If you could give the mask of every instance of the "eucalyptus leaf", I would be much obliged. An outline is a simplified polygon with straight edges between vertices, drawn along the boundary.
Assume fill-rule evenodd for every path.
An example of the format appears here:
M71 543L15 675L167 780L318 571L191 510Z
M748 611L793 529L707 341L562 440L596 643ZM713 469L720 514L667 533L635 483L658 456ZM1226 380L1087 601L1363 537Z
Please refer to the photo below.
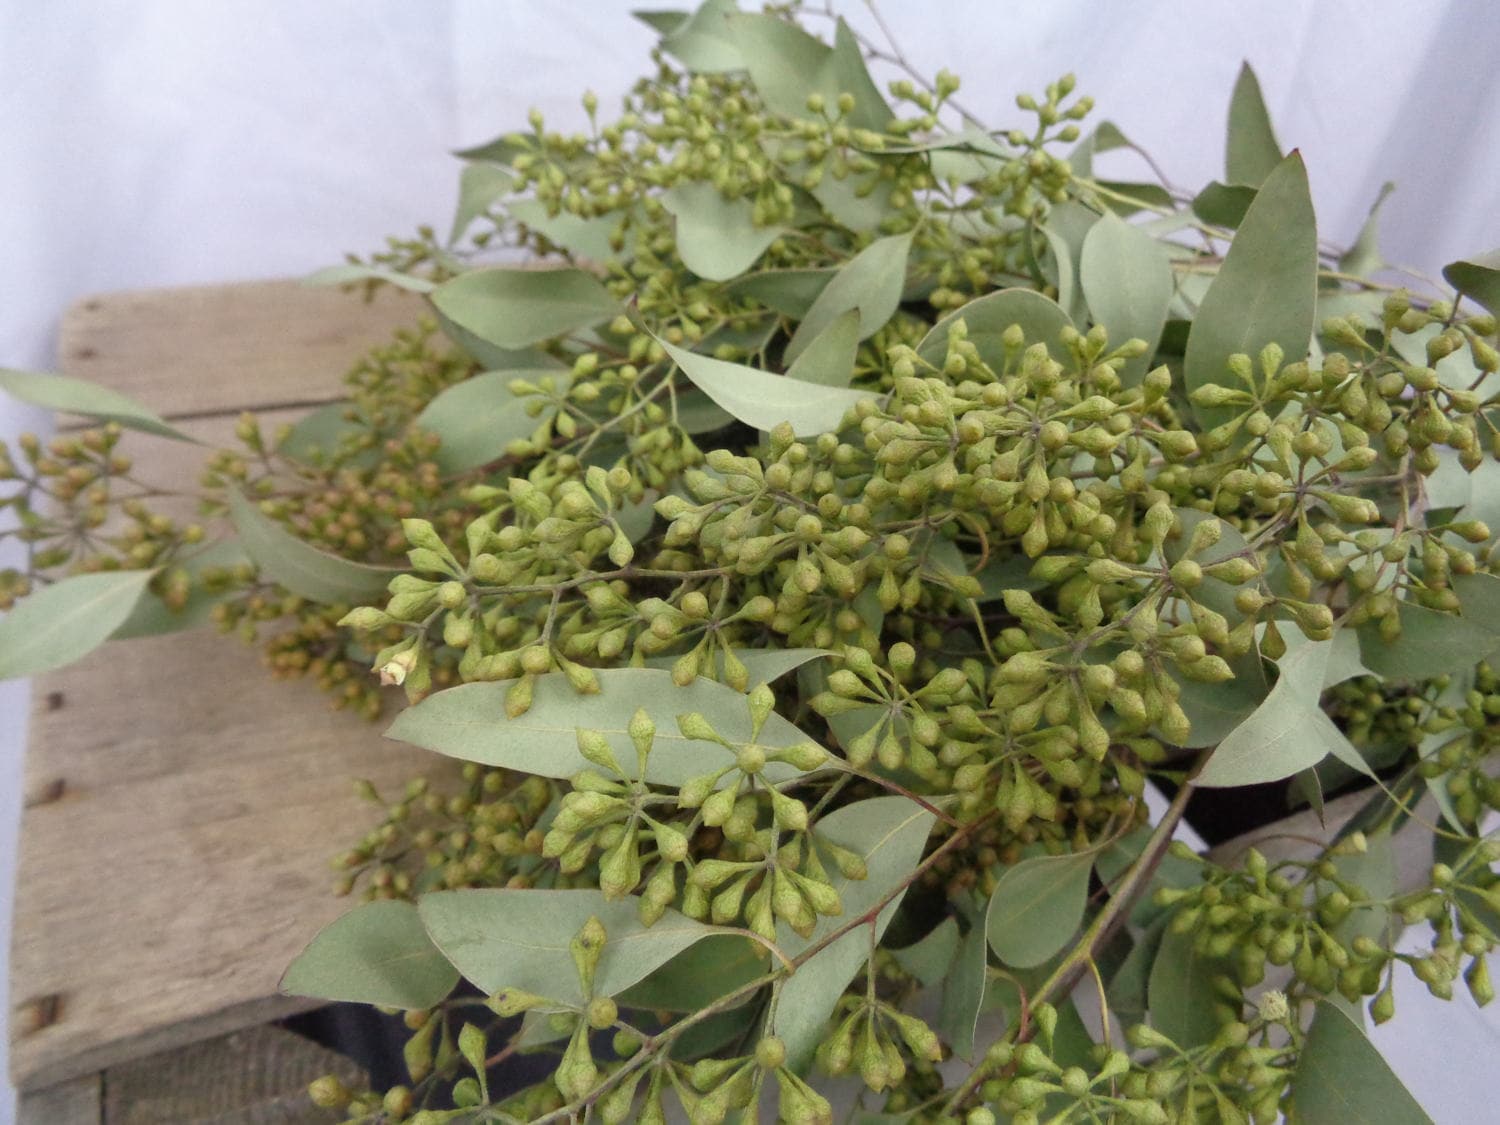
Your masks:
M107 640L130 616L156 571L152 570L122 570L76 575L42 586L18 601L0 620L0 680L39 674L78 660Z
M949 915L920 940L912 945L890 951L898 964L925 987L937 987L947 978L961 941L957 921Z
M663 36L670 35L684 25L692 13L679 9L661 9L657 10L639 9L631 12L632 16Z
M1168 926L1163 935L1151 968L1147 990L1151 1025L1169 1037L1180 1047L1186 1049L1206 1044L1215 1037L1220 1024L1211 999L1214 995L1213 978L1226 970L1225 962L1211 958L1195 948L1193 933L1177 934Z
M677 249L685 266L702 278L718 281L730 280L745 272L785 230L778 226L757 226L753 219L753 205L748 198L726 199L716 186L707 182L680 183L661 196L661 202L676 219Z
M198 443L196 439L173 427L157 415L128 397L109 388L76 377L0 368L0 391L29 404L107 422L115 422L122 427L177 440Z
M302 284L314 287L349 285L367 281L384 282L413 293L428 294L437 286L431 280L385 268L350 263L323 268L303 278Z
M213 607L239 593L232 589L216 592L206 591L200 581L201 572L210 568L230 569L250 560L237 540L229 539L195 550L194 554L180 565L192 576L193 584L186 603L177 609L170 608L149 589L137 600L129 615L109 636L113 640L160 635L198 627L211 622Z
M1190 331L1184 363L1185 382L1190 392L1208 384L1235 385L1227 370L1227 360L1235 353L1257 354L1270 342L1281 346L1287 363L1299 360L1308 353L1316 305L1317 233L1305 167L1295 151L1265 179L1203 301ZM1216 427L1234 417L1234 408L1193 405L1195 414L1205 427Z
M464 977L487 995L514 988L569 1005L580 1005L587 999L568 947L591 916L600 920L607 936L594 974L593 995L611 997L625 991L690 946L720 931L669 909L651 928L641 922L634 897L607 900L599 890L470 889L434 892L421 896L416 906L431 941Z
M846 388L852 379L860 329L860 312L851 309L837 318L799 355L786 372L787 378L824 386Z
M882 131L894 115L867 72L858 43L842 19L837 21L833 47L791 23L770 14L740 13L728 16L731 40L737 44L755 87L772 112L800 120L813 116L807 106L810 95L819 94L831 112L840 93L851 93L856 102L846 121L853 127Z
M1423 680L1469 667L1500 647L1500 621L1484 621L1430 609L1402 600L1396 607L1402 630L1398 639L1389 643L1381 638L1378 622L1368 622L1358 628L1362 664L1376 675L1392 680Z
M769 683L819 658L831 655L828 650L811 648L775 649L750 649L736 648L735 657L745 666L750 684ZM645 665L650 668L671 669L680 657L676 655L646 657ZM715 652L716 675L722 677L724 670L723 651Z
M1083 295L1094 320L1105 328L1113 345L1118 346L1131 338L1143 339L1149 347L1144 355L1128 361L1119 373L1126 386L1138 384L1148 370L1165 324L1174 286L1171 263L1162 245L1138 228L1109 213L1091 226L1083 241L1080 262L1080 279Z
M1388 181L1383 184L1355 241L1339 259L1339 271L1359 277L1368 277L1386 267L1378 246L1378 214L1382 206L1395 189L1395 182Z
M1445 279L1464 295L1471 298L1493 314L1500 315L1500 250L1495 250L1470 258L1456 261L1445 266L1442 272Z
M801 321L839 271L829 268L768 270L746 274L725 285L725 293L736 297L753 299L786 317Z
M938 1029L957 1057L973 1060L978 1018L986 996L988 972L988 942L983 919L974 919L967 933L963 935L955 954L950 972L944 981L939 1011Z
M859 311L859 339L868 338L888 322L900 304L912 234L903 234L880 239L872 243L847 262L820 293L793 335L786 348L786 359L791 362L842 315L851 310Z
M663 50L674 57L693 73L706 74L724 73L744 69L745 63L743 55L736 43L729 20L738 9L735 0L706 0L697 10L684 18L668 18L652 25L664 35L660 45ZM657 16L680 17L679 13L656 13ZM647 13L636 13L639 18L646 18Z
M292 963L280 981L279 990L286 994L415 1010L431 1009L445 999L459 979L459 974L428 937L415 905L401 900L377 900L360 905L324 928Z
M1086 905L1089 880L1094 861L1091 853L1077 853L1054 856L1041 856L1025 859L1006 870L999 880L988 907L986 925L989 944L1001 961L1014 968L1035 968L1059 952L1078 930Z
M798 436L837 430L845 415L858 401L872 397L872 393L806 382L698 354L664 342L663 347L686 375L717 404L736 418L758 429L768 431L783 422L789 422Z
M231 490L228 496L229 511L245 552L264 574L293 593L321 604L351 605L380 599L391 579L401 571L358 563L325 552L299 539L267 516L238 492Z
M1226 154L1226 179L1231 184L1241 184L1259 187L1282 160L1283 154L1274 133L1258 80L1247 61L1242 65L1232 94L1228 119Z
M570 380L567 372L544 368L532 370L503 370L479 374L454 384L436 396L415 418L413 424L442 438L433 459L447 474L467 471L501 457L512 442L529 438L544 421L527 413L528 404L547 401L546 397L516 396L508 386L517 379L535 383L547 378L560 383L563 391Z
M735 417L716 403L705 393L688 383L679 390L674 392L676 423L686 434L697 435L717 431L736 422Z
M490 344L505 349L520 349L558 335L592 326L621 312L619 304L593 275L579 269L537 269L494 267L467 271L435 288L430 296L435 308L452 322Z
M1200 748L1214 745L1222 741L1261 706L1270 689L1260 657L1252 651L1232 661L1230 666L1235 672L1234 679L1218 683L1208 683L1189 679L1171 668L1167 669L1182 689L1177 701L1190 722L1190 735L1181 745L1190 748Z
M905 797L893 796L856 801L816 821L816 835L864 857L868 876L859 882L834 873L831 881L841 900L842 915L821 918L808 939L792 934L780 942L783 952L794 958L849 922L873 911L883 898L892 897L871 922L876 942L890 923L904 893L904 884L916 869L935 817ZM797 967L782 988L773 1023L774 1032L786 1041L790 1066L804 1069L843 990L868 959L872 936L863 924L842 935Z
M361 421L348 417L355 408L349 401L339 401L317 408L293 425L276 447L279 456L306 464L324 462L339 449L340 443L345 436L361 432L366 428Z
M1309 1125L1432 1125L1432 1121L1393 1072L1360 1027L1333 1003L1319 1002L1291 1081L1292 1120Z
M620 994L620 1003L629 1007L660 1011L687 1012L699 1011L753 980L765 975L769 968L763 947L751 939L737 934L718 933L709 935L678 953Z
M1282 779L1316 764L1331 752L1344 761L1362 761L1318 704L1332 648L1332 642L1312 642L1288 651L1279 663L1280 677L1260 706L1222 741L1193 783L1206 787L1241 786Z
M1208 184L1191 201L1192 212L1205 223L1233 230L1241 225L1257 194L1257 189L1246 185L1226 185L1216 181Z
M550 214L545 204L536 199L525 199L508 204L506 211L511 218L544 237L554 245L571 254L586 261L604 262L616 254L609 242L620 224L618 216L583 217L566 211Z
M1166 915L1158 918L1136 938L1124 960L1108 979L1107 996L1110 1011L1125 1024L1142 1021L1149 1010L1148 997L1149 978L1159 952L1168 922Z
M962 319L967 330L967 338L978 350L980 357L997 373L1003 369L1005 358L1002 335L1013 324L1021 326L1028 343L1045 343L1053 357L1061 360L1069 358L1060 340L1062 329L1073 326L1071 318L1056 302L1033 290L1011 287L987 294L967 303L938 321L917 347L918 355L941 369L947 352L949 329L955 320Z
M648 668L598 669L599 693L579 695L561 671L537 677L530 709L516 717L506 715L507 683L468 683L438 692L400 713L386 736L457 758L548 777L569 778L586 769L597 769L577 749L577 729L601 731L613 745L616 759L631 777L636 776L636 755L626 729L637 709L644 709L657 726L644 780L672 787L734 763L731 754L718 744L685 738L678 729L676 716L697 711L729 742L749 742L750 721L744 694L702 677L686 687L677 687L668 671ZM811 740L796 727L773 711L756 742L767 749L782 749ZM796 768L772 760L759 775L772 783L796 776Z
M467 164L460 175L459 198L448 240L450 245L457 243L476 219L485 214L498 199L512 190L515 180L510 170L498 164L485 161L475 161Z

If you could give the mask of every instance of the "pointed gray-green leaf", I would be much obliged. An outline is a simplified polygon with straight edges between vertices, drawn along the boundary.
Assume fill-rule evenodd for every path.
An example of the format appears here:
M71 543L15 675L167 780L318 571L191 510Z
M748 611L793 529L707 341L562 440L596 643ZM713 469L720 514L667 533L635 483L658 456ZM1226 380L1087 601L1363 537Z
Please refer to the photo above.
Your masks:
M1308 353L1316 304L1317 233L1306 171L1299 154L1294 151L1266 178L1233 241L1218 274L1209 287L1190 330L1184 361L1185 383L1190 392L1206 384L1235 385L1227 370L1228 357L1239 352L1257 356L1265 344L1279 344L1288 363L1299 360ZM1203 426L1214 427L1233 418L1235 411L1230 407L1193 406Z
M751 298L791 319L802 320L838 271L834 269L781 269L750 273L727 284L724 290L726 294L742 298Z
M353 420L349 417L354 408L349 401L340 401L317 408L293 425L276 447L277 454L288 459L310 464L319 459L325 462L337 451L343 438L367 428L357 417Z
M1099 180L1097 185L1115 194L1100 200L1116 214L1128 215L1144 210L1159 212L1172 210L1175 204L1172 196L1167 190L1158 184L1146 182Z
M1443 268L1443 277L1464 295L1474 300L1491 313L1500 315L1500 250L1493 250L1487 253L1451 263Z
M836 23L833 48L824 63L820 79L826 99L834 103L841 93L853 95L855 105L845 119L851 127L883 132L895 116L868 71L864 53L856 37L844 19L840 17Z
M40 588L20 600L0 619L0 680L42 673L76 661L103 643L130 616L155 571L148 570L102 572L68 577Z
M561 392L571 380L566 370L537 369L487 372L456 383L437 395L414 420L415 425L442 438L434 459L444 472L455 473L475 468L503 455L511 442L531 437L544 419L528 415L526 407L533 401L547 402L546 397L517 396L508 389L513 380L519 379L534 383L546 378L558 383Z
M663 36L671 34L685 24L692 14L686 10L674 9L648 10L632 10L632 16Z
M864 880L854 881L834 873L831 880L843 907L841 916L820 918L812 934L804 939L792 933L779 942L784 953L794 958L852 920L874 909L888 895L891 900L879 910L873 923L877 942L889 924L905 892L904 887L919 862L935 817L903 796L869 798L846 806L816 821L815 834L864 857L868 873ZM825 1030L825 1025L845 987L867 960L871 936L866 926L859 926L830 943L798 967L782 988L774 1021L774 1031L785 1040L792 1067L805 1067Z
M1226 154L1226 180L1231 184L1260 186L1281 161L1283 155L1274 133L1257 78L1248 63L1243 63L1232 94L1228 118Z
M122 427L177 440L198 443L196 439L174 428L156 414L122 393L77 377L0 368L0 391L29 404L105 422L115 422Z
M681 1012L698 1012L743 985L766 974L772 967L766 962L764 946L740 934L717 933L709 935L674 956L621 994L620 1003L635 1008Z
M414 905L400 900L378 900L360 905L324 928L288 968L278 987L285 994L414 1010L431 1009L447 997L460 975L430 940Z
M1058 290L1058 304L1077 322L1084 322L1088 316L1080 283L1083 246L1089 233L1100 218L1099 214L1077 202L1070 200L1052 207L1043 228L1049 251L1049 264L1055 272L1054 280Z
M985 999L988 971L988 943L982 918L976 918L968 931L962 938L955 954L951 971L944 981L939 1011L938 1029L957 1057L972 1061L978 1018Z
M1080 269L1082 291L1093 319L1107 330L1111 344L1117 346L1132 338L1142 339L1149 345L1145 354L1127 362L1120 374L1126 385L1138 384L1149 368L1165 322L1174 287L1173 275L1169 258L1161 244L1135 226L1110 213L1104 216L1091 227L1083 242Z
M729 19L737 10L736 0L706 0L697 10L684 19L670 18L654 25L663 33L661 48L674 57L693 73L708 74L724 73L744 69L744 58L731 31ZM677 17L676 13L657 13L664 16ZM645 18L648 13L637 13L638 18Z
M720 406L702 391L688 384L675 392L675 423L685 432L691 435L707 433L721 429L736 422L734 416Z
M509 166L520 155L535 151L537 147L537 138L526 133L508 132L485 142L459 150L454 150L453 155L464 160L490 161Z
M1153 1027L1170 1037L1178 1046L1186 1049L1205 1044L1213 1039L1219 1027L1212 1000L1214 994L1213 977L1225 971L1225 963L1211 958L1194 948L1194 934L1174 934L1169 927L1163 935L1152 965L1147 990L1150 1018Z
M872 397L872 393L810 383L702 355L663 342L663 347L687 376L717 404L736 418L760 430L768 431L787 421L799 437L837 430L845 414L860 400Z
M1210 183L1195 196L1191 203L1192 212L1207 224L1233 229L1242 223L1257 194L1257 189L1246 185L1226 185L1216 181Z
M507 717L505 702L510 683L469 683L438 692L400 713L386 736L458 758L547 777L568 778L585 769L595 769L577 749L577 729L599 730L613 745L616 758L631 777L636 776L636 755L626 729L637 708L643 708L655 723L656 735L644 779L656 785L679 786L687 780L733 764L732 754L716 743L688 739L677 729L678 714L700 712L721 736L732 742L749 741L750 721L745 696L730 687L701 678L686 687L675 686L669 671L649 668L598 669L599 693L579 695L560 671L536 678L531 707L519 717ZM771 713L757 742L768 749L783 749L811 739L779 714ZM773 760L759 775L774 783L797 775L795 768Z
M986 926L989 944L1001 961L1015 968L1033 968L1045 962L1062 949L1078 930L1086 905L1089 880L1094 860L1092 854L1083 853L1027 858L1006 871L999 880L988 907Z
M1402 600L1397 608L1402 634L1393 642L1385 642L1380 635L1378 622L1370 622L1358 628L1362 664L1376 675L1392 680L1423 680L1471 666L1500 647L1500 636L1495 623L1437 611Z
M921 939L912 945L890 951L899 965L925 987L934 987L942 983L948 974L959 946L960 936L956 920L951 916L944 919Z
M593 275L578 269L535 269L494 267L465 272L437 287L430 296L435 307L455 324L491 344L504 349L520 349L558 335L596 324L621 312L619 304Z
M109 636L115 640L158 635L195 628L210 623L214 606L240 593L234 589L213 592L205 589L199 580L202 571L209 568L230 569L249 560L238 541L230 539L199 549L182 565L193 577L193 584L186 603L177 609L170 608L149 589L137 601L129 615Z
M1260 658L1252 651L1230 663L1236 678L1219 683L1207 683L1186 678L1169 668L1168 672L1179 682L1182 691L1177 701L1190 722L1190 735L1181 745L1190 748L1200 748L1218 744L1260 707L1270 689Z
M684 264L699 277L717 281L729 280L747 271L785 229L778 226L757 226L753 220L753 205L748 198L726 199L714 184L704 182L681 183L662 195L661 202L675 218L677 249Z
M302 284L313 287L348 285L366 281L383 282L414 293L425 294L432 292L436 285L429 279L401 273L391 269L349 263L324 268L302 278Z
M498 164L484 161L467 163L460 176L459 198L448 240L450 245L458 242L475 220L486 213L498 199L513 189L514 177L510 170Z
M894 314L900 302L912 236L904 234L880 239L872 243L844 265L819 295L787 345L786 358L791 362L842 315L852 309L858 310L860 318L859 339L868 338L886 324Z
M860 47L843 20L838 21L832 48L792 23L769 14L741 13L728 16L730 35L759 94L773 112L789 117L805 119L814 116L807 106L809 96L816 93L823 97L828 112L833 112L839 93L850 93L856 103L846 119L851 126L883 131L893 115L868 73Z
M785 373L788 378L824 386L847 388L852 378L855 358L858 345L861 319L859 312L851 309L837 318L800 354Z
M1279 663L1280 677L1260 706L1222 741L1193 783L1208 787L1240 786L1282 779L1316 764L1331 752L1344 761L1360 760L1346 739L1318 705L1333 643L1326 642L1312 642L1288 651Z
M769 683L818 658L831 655L828 650L812 648L777 649L746 649L736 648L735 655L746 668L750 684ZM647 667L671 670L679 658L675 655L647 657L645 663ZM722 676L724 667L723 653L721 649L714 655L718 674Z
M1378 214L1385 201L1395 189L1395 183L1388 181L1383 184L1355 242L1339 259L1339 268L1341 272L1361 277L1368 277L1384 268L1386 264L1378 248Z
M568 946L591 916L601 921L607 937L594 974L593 995L614 996L635 984L682 951L720 930L669 910L649 929L640 921L637 901L631 897L607 901L599 890L473 889L430 893L420 897L417 908L429 937L461 974L487 995L513 988L570 1005L582 1005L586 998Z
M811 116L806 104L808 97L819 89L819 77L832 49L814 36L785 20L762 13L739 13L728 16L732 40L738 45L751 79L762 99L773 113L800 119Z
M1168 921L1166 916L1157 919L1140 934L1122 963L1109 979L1107 997L1111 1012L1124 1023L1140 1022L1148 1012L1148 982Z
M609 242L620 222L618 215L584 217L561 211L555 215L549 214L546 205L538 200L528 199L508 204L506 210L510 217L545 237L552 243L573 255L586 261L605 262L617 253Z
M967 330L967 338L978 350L981 358L998 373L1004 366L1003 332L1014 323L1024 331L1027 344L1044 343L1055 359L1066 359L1068 354L1058 338L1063 329L1072 326L1072 320L1056 302L1035 291L1021 288L1011 288L984 295L971 301L941 318L918 345L917 351L923 359L941 368L946 357L949 329L954 321L962 318Z
M1291 1082L1292 1109L1290 1118L1305 1125L1432 1125L1432 1121L1395 1074L1361 1028L1334 1004L1319 1002Z
M230 491L228 499L229 511L246 553L264 575L296 594L322 604L356 604L380 599L397 570L358 563L325 552L299 539L267 516L238 492Z

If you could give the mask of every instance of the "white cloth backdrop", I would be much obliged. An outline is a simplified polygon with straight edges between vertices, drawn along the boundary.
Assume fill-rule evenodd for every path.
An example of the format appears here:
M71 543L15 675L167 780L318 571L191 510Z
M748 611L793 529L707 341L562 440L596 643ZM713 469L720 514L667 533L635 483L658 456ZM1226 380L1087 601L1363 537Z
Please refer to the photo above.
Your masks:
M520 125L530 104L555 121L582 124L577 98L587 84L610 106L645 65L651 34L628 17L629 0L566 4L492 0L323 0L64 2L0 6L0 67L6 94L0 117L0 365L48 369L60 310L96 291L298 275L450 214L457 171L446 151ZM1500 49L1500 21L1488 0L1195 2L1182 0L1106 5L1080 0L886 0L881 10L913 63L929 73L945 65L966 80L960 99L993 124L1014 121L1013 96L1072 70L1106 117L1154 153L1176 183L1196 186L1221 173L1224 108L1241 58L1256 66L1282 143L1305 153L1325 237L1349 241L1385 179L1401 188L1383 210L1386 257L1433 274L1452 257L1500 245L1500 106L1491 77ZM1425 990L1406 980L1397 1031L1376 1033L1393 1064L1440 1122L1490 1120L1486 1081L1500 1035L1462 998L1425 1024L1412 1016ZM0 684L0 932L8 935L26 702L23 684ZM39 414L0 402L0 437L42 424ZM841 6L856 25L874 31L866 10L854 1ZM10 1118L9 1088L0 1084L0 1124ZM11 1005L0 976L0 1029Z

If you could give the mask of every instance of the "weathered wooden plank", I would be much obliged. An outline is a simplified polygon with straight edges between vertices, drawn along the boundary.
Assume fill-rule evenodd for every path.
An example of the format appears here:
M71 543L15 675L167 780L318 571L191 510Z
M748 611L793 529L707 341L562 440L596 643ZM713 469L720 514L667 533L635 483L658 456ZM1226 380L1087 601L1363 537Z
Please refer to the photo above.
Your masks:
M65 373L99 382L131 395L169 418L328 400L335 396L339 378L364 350L388 339L397 326L414 323L425 306L411 294L385 286L369 304L356 294L286 280L232 285L113 293L84 298L68 310L61 325L58 354Z
M110 1068L105 1074L103 1125L158 1125L168 1122L190 1125L327 1125L329 1113L313 1106L307 1094L308 1083L324 1074L335 1074L351 1089L365 1085L365 1075L346 1058L279 1027L261 1026Z
M17 1125L102 1125L103 1115L101 1074L93 1073L52 1086L21 1095L18 1107Z
M109 644L79 664L36 679L27 759L11 961L11 1073L19 1088L30 1090L301 1010L309 1004L274 993L283 967L318 929L348 906L331 894L328 858L360 837L372 814L349 794L354 776L392 787L433 767L431 755L381 739L378 727L328 709L327 698L311 686L274 682L250 647L208 631ZM117 386L171 415L220 409L229 419L204 419L205 431L222 429L242 409L296 398L336 398L341 372L410 305L374 305L284 282L104 298L80 306L63 326L65 370ZM156 442L142 473L164 481L196 474L201 451Z
M391 789L432 766L431 755L380 739L379 728L335 712L312 686L273 682L253 649L209 631L110 644L72 668L37 678L27 760L10 986L18 1007L10 1065L18 1087L34 1086L301 1010L307 1003L275 995L279 975L305 942L349 905L331 894L328 860L367 828L371 812L352 798L350 778L362 776Z

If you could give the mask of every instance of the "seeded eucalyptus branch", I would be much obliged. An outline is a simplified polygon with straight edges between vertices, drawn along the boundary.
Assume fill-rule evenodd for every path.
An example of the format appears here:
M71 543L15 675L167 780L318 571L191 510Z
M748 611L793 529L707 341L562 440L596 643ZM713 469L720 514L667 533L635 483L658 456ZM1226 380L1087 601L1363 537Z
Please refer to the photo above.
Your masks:
M1190 196L1163 183L1105 180L1094 163L1134 146L1063 79L1016 103L1029 124L994 129L954 103L956 77L922 81L895 43L866 43L830 11L745 13L711 0L692 14L645 16L663 35L652 68L611 118L585 93L586 135L531 126L465 152L456 221L327 272L325 281L424 293L433 317L351 371L348 402L271 436L251 417L207 464L198 523L184 523L120 450L124 429L185 439L144 407L78 381L4 372L0 388L102 423L0 460L28 566L0 575L0 675L54 668L106 640L209 621L263 642L276 673L307 676L373 719L397 686L407 701L386 733L464 762L457 783L418 778L394 799L360 786L383 820L339 860L341 890L365 901L321 934L287 972L287 991L405 1010L411 1082L380 1093L318 1081L313 1098L354 1121L604 1121L833 1120L835 1096L862 1122L1235 1121L1427 1120L1365 1037L1359 1021L1392 1019L1403 989L1491 1000L1500 844L1481 824L1494 808L1500 584L1495 569L1499 264L1485 256L1447 267L1452 293L1414 294L1384 284L1373 219L1346 251L1319 240L1301 156L1283 155L1248 67L1233 89L1225 180ZM1321 811L1326 795L1363 785L1369 800L1326 846L1248 851L1220 864L1173 840L1200 790L1274 783ZM1398 886L1394 852L1417 836L1434 849L1426 881ZM546 1080L515 1090L507 1064L522 1054L549 1059ZM881 93L867 59L907 71ZM1397 942L1405 925L1431 936L1427 952ZM1153 817L1148 786L1174 793Z

